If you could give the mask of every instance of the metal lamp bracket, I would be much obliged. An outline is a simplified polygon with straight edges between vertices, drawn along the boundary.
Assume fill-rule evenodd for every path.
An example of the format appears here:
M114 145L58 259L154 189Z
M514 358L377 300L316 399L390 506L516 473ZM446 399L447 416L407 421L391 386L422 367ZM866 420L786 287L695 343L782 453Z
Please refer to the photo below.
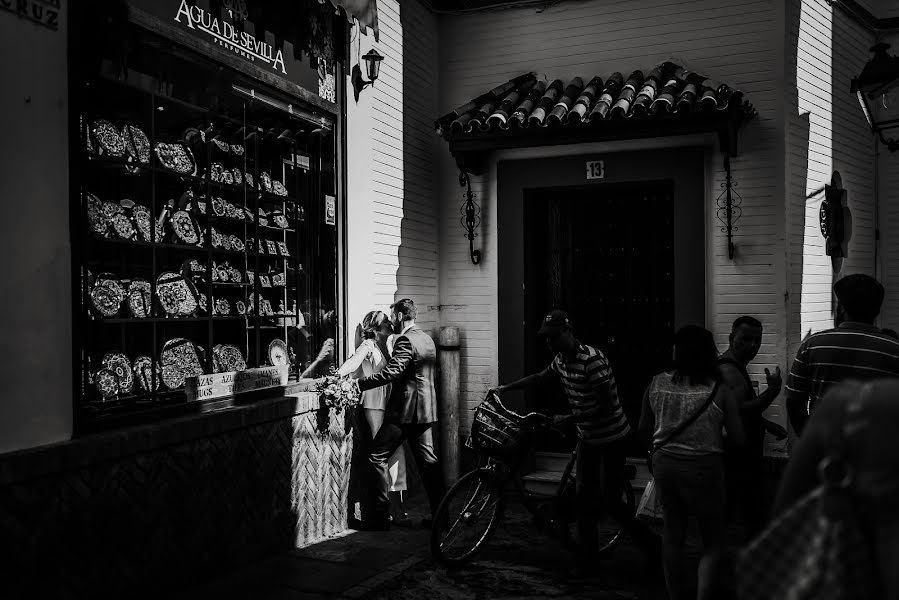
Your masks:
M725 154L724 167L726 174L726 181L720 184L723 190L716 200L717 209L716 216L723 225L721 232L727 235L728 258L733 261L735 250L733 240L733 233L739 229L735 224L742 217L742 197L734 190L738 183L732 177L729 154Z
M470 251L470 256L472 263L476 265L480 263L481 257L481 251L474 249L473 241L478 235L475 230L480 224L480 208L474 201L476 195L472 192L468 173L463 168L460 172L459 179L460 186L467 189L463 194L465 200L462 205L460 211L462 213L461 224L466 231L465 236L469 241Z

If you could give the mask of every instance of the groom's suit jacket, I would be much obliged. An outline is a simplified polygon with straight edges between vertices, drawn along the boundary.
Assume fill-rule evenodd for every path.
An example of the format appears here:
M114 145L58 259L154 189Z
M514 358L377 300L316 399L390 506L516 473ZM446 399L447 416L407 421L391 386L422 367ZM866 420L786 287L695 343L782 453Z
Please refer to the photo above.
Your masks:
M386 409L385 421L401 424L423 424L436 422L438 418L435 383L436 367L436 348L432 339L417 326L413 326L403 334L397 337L390 360L380 372L359 380L358 384L362 391L393 383Z

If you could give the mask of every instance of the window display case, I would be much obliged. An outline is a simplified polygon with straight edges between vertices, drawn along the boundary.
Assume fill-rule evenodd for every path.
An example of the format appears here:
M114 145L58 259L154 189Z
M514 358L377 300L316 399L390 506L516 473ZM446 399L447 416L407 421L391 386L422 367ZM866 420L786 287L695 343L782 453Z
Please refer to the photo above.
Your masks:
M79 152L73 163L78 183L73 201L73 251L80 275L80 317L76 319L77 370L82 381L78 417L91 421L186 404L185 381L204 374L241 371L264 366L283 366L292 378L316 376L314 360L336 337L336 141L334 116L271 89L135 27L127 62L104 60L93 77L79 83Z

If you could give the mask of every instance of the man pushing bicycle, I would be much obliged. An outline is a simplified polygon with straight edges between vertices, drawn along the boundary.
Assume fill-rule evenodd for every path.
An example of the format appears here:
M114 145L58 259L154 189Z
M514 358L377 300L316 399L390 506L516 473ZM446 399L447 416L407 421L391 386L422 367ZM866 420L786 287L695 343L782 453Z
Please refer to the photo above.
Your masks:
M639 521L622 500L626 465L625 438L631 430L619 401L615 380L609 363L601 351L578 341L574 335L571 320L563 310L553 310L545 317L538 334L556 355L551 364L542 371L492 389L497 393L534 387L551 380L561 381L571 409L572 415L556 415L553 420L558 427L574 422L578 433L578 447L576 469L576 512L579 548L576 574L589 574L595 565L598 548L598 524L601 510L610 515L644 548L650 568L655 569L660 565L660 539L643 522Z

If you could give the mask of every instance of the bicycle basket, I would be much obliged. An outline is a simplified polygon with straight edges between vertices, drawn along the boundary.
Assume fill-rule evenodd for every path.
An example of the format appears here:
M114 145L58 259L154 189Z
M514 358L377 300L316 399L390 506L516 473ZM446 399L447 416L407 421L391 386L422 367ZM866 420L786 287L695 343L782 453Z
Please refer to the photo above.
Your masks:
M491 394L476 408L470 434L465 446L484 452L489 455L502 456L516 453L521 447L524 441L526 431L523 425L523 417L505 407L496 395Z

